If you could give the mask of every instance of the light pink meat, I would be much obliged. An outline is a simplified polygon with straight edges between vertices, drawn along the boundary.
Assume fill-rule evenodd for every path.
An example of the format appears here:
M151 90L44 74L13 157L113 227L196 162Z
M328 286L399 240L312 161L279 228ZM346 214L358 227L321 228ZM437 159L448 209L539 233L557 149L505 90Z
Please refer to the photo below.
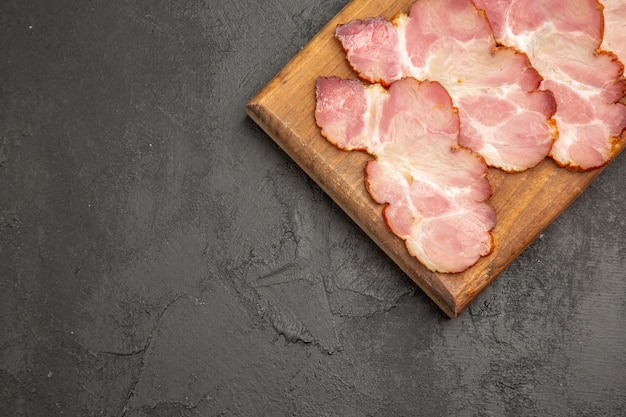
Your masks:
M480 257L490 253L493 245L491 231L495 224L495 210L486 203L492 192L486 176L487 168L482 158L468 149L458 146L459 117L446 90L437 82L421 82L408 78L395 82L387 90L379 84L364 86L360 81L320 77L317 82L316 97L316 120L327 140L343 150L361 150L376 157L366 165L366 182L369 193L376 202L387 205L384 212L386 222L390 230L404 240L408 251L429 269L440 272L461 272L477 262Z
M599 50L603 35L603 21L602 6L595 0L474 0L477 6L484 9L493 26L496 39L504 44L514 46L527 54L533 65L545 79L541 87L553 91L557 104L557 111L554 116L560 134L549 155L560 165L575 170L588 170L603 166L614 157L619 148L619 137L626 126L626 106L617 103L624 95L626 87L622 78L623 67L614 53Z
M602 46L603 49L612 51L616 53L623 64L626 60L626 1L622 0L601 0L604 7L604 34Z
M556 108L552 93L537 90L542 80L525 55L511 48L496 46L492 30L485 16L477 10L470 0L418 0L413 4L409 15L399 15L392 23L380 17L352 21L336 28L336 35L346 51L349 62L363 79L388 85L406 76L422 80L437 80L447 89L459 111L461 123L460 144L471 148L483 156L488 164L509 171L520 171L534 166L546 157L558 133L551 118Z

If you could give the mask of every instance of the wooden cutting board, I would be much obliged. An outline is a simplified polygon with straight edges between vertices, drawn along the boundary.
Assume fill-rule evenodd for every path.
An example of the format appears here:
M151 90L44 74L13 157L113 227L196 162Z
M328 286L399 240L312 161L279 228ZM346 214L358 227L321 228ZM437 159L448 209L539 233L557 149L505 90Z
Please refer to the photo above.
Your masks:
M474 266L462 273L454 274L433 273L408 254L403 241L388 230L383 219L382 207L371 199L364 186L364 167L369 156L360 152L339 151L322 137L314 119L316 80L318 76L338 76L342 78L358 78L348 64L340 44L334 37L335 27L351 20L383 15L390 20L399 13L408 13L412 0L401 0L380 2L373 0L354 0L331 20L246 106L247 112L265 131L400 267L449 317L456 317L551 223L573 202L602 170L579 174L560 168L551 160L547 159L534 168L521 173L509 174L491 168L488 174L494 193L490 201L497 211L497 224L494 230L495 249L491 255L483 258ZM626 143L622 137L622 150Z

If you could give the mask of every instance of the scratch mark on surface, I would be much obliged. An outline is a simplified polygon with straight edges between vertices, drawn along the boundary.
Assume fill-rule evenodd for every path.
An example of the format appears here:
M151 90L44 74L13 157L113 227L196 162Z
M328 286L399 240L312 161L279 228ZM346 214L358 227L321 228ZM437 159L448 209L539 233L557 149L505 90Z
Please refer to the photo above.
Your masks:
M266 287L281 284L296 280L299 278L293 273L301 270L298 264L294 262L290 262L257 278L250 281L249 284L251 288Z
M193 403L189 404L179 401L169 401L167 402L163 401L158 403L152 406L143 406L142 409L146 411L149 410L157 412L160 414L161 411L168 413L169 415L173 415L174 411L192 411L197 409L203 401L207 401L211 399L208 392L203 394Z

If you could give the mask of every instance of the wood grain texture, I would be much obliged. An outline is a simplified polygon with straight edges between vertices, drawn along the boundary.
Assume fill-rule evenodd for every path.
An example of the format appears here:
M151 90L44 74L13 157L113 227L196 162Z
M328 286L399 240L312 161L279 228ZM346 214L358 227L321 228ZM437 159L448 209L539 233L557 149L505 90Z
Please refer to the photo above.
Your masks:
M400 13L407 13L413 0L386 2L382 3L366 0L354 1L350 3L327 24L246 106L247 113L345 211L450 318L456 317L551 223L576 199L602 170L583 173L573 172L560 168L548 158L533 169L521 173L509 174L491 168L488 175L494 192L490 202L496 209L498 222L494 231L495 251L463 273L453 274L434 273L428 270L407 252L403 241L388 231L382 216L383 207L371 199L364 185L364 167L369 156L360 152L346 152L337 149L323 138L315 122L315 84L318 76L338 76L344 78L357 78L345 59L345 54L334 35L335 26L352 20L373 16L384 16L390 19ZM622 137L622 150L626 143Z

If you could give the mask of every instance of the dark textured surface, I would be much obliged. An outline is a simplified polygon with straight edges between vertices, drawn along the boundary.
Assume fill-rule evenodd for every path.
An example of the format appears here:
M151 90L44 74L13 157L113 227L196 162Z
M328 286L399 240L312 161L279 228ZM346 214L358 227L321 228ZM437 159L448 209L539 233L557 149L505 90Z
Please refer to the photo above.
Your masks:
M626 415L626 157L622 154L589 188L459 319L449 321L244 113L244 106L343 5L346 1L253 1L105 2L67 1L4 1L0 11L0 416L411 416L613 416Z

